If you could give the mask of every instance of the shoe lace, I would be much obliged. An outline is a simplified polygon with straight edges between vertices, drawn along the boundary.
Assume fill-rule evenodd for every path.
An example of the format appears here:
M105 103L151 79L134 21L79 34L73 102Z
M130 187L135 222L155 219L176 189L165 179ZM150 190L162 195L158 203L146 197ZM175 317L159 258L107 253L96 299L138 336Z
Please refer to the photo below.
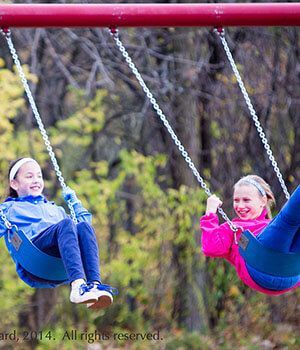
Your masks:
M90 291L90 290L94 287L89 285L91 284L81 284L79 288L79 293L81 296L85 294L85 293Z
M109 285L100 283L94 283L92 282L87 284L89 285L87 286L91 286L92 289L94 286L99 290L106 291L113 295L117 295L119 294L118 289Z

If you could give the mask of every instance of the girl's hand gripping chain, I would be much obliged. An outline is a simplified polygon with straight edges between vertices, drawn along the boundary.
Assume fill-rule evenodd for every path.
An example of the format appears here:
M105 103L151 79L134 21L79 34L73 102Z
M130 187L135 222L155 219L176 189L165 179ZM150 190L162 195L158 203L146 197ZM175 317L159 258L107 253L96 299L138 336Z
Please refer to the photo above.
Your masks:
M92 215L88 212L88 210L83 207L81 201L78 199L76 194L74 190L67 186L63 191L63 197L66 202L70 201L71 205L73 206L76 217L79 222L81 222L85 221L91 223L92 219Z
M206 214L213 213L215 214L217 212L218 208L222 206L223 202L215 195L211 195L207 200L206 210Z

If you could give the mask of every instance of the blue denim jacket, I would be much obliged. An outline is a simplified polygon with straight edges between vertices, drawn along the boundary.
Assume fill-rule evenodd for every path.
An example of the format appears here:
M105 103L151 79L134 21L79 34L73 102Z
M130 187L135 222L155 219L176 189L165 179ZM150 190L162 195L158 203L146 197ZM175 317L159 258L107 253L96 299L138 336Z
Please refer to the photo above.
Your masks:
M68 217L63 207L57 205L53 202L49 202L44 196L40 195L38 196L28 196L13 198L9 197L0 206L10 223L16 226L25 233L27 237L31 240L37 236L46 229L52 225ZM16 270L20 278L26 283L32 287L37 288L53 288L62 282L51 282L40 279L32 275L22 268L20 264L16 263ZM91 214L85 209L80 204L80 208L74 208L75 210L78 221L91 221ZM8 231L1 219L0 221L0 238Z
M52 202L47 201L44 196L40 195L41 196L27 196L14 198L8 197L5 202L1 204L1 208L11 223L16 226L25 233L27 237L31 240L50 226L59 222L67 217L65 210L61 207L56 205ZM6 233L6 228L1 221L0 232L0 236Z

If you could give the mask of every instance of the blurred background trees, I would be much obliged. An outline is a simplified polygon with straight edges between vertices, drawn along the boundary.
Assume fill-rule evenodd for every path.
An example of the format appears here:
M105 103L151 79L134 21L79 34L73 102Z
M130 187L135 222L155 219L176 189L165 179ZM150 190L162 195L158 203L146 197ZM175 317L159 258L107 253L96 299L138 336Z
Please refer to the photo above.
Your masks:
M206 197L157 117L143 92L122 58L107 29L13 29L13 39L29 79L35 98L68 184L75 189L86 207L92 212L100 248L103 281L119 288L120 294L112 307L104 312L94 313L68 303L68 287L45 291L33 291L17 280L2 241L0 296L8 302L1 309L1 327L3 331L15 328L31 330L54 329L59 333L68 328L88 329L111 332L121 330L137 331L160 330L165 340L158 348L176 349L180 347L196 349L225 348L261 348L266 343L296 349L299 345L299 290L280 297L270 298L252 291L243 286L227 263L205 258L201 253L198 221L205 208ZM278 210L284 202L284 196L254 127L218 37L210 28L170 28L158 29L132 28L119 31L120 37L178 136L212 190L224 198L224 210L233 216L231 205L232 186L243 174L256 173L267 179L276 195ZM290 191L300 183L300 93L299 28L226 28L227 38L254 105ZM47 196L61 204L60 189L17 76L4 39L0 43L0 82L2 94L0 109L0 170L1 183L6 184L8 163L17 157L30 155L43 164ZM49 348L49 342L33 341L31 345ZM151 345L135 343L131 348L141 349ZM0 190L2 200L7 195L4 184ZM65 342L58 345L69 349Z

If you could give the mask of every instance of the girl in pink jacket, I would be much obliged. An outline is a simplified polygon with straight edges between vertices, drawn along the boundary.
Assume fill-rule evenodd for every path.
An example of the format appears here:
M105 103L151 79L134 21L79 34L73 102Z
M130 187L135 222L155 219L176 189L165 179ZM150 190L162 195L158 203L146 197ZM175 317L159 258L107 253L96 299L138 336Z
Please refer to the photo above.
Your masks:
M277 216L271 222L271 213L270 208L275 202L274 196L268 184L261 177L254 175L248 175L237 182L234 187L233 202L233 206L237 216L232 221L234 225L241 228L237 233L237 241L243 230L250 230L264 246L277 251L286 253L293 252L300 252L300 185L295 191ZM217 210L222 204L221 200L214 194L208 198L207 202L206 213L200 220L200 225L202 232L202 251L206 256L224 258L234 266L240 279L248 286L260 292L271 295L278 295L300 286L300 275L289 277L284 277L269 275L261 272L248 265L239 253L239 247L234 238L234 234L227 222L220 225L217 214Z

